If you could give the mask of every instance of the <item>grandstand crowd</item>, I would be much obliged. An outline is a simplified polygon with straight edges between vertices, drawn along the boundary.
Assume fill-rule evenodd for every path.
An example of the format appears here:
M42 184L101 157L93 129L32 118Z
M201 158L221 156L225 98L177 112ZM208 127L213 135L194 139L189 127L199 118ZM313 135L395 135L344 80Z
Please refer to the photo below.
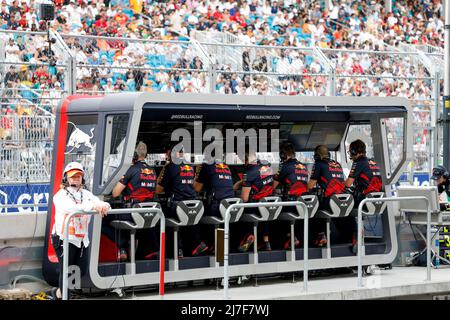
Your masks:
M430 71L413 56L388 53L404 44L444 47L444 19L441 1L435 0L392 1L392 12L387 12L383 1L329 1L304 1L234 0L222 1L80 0L55 0L55 18L50 24L40 19L37 0L1 0L0 25L3 30L46 32L48 27L60 34L76 59L76 91L95 93L122 91L196 92L205 93L210 91L208 83L212 79L215 91L224 94L269 95L327 95L327 66L309 51L313 47L319 47L335 68L336 95L372 96L398 96L420 101L415 117L418 123L429 121L430 99L434 95ZM2 32L0 38L4 45L4 63L0 67L2 87L1 115L22 115L53 114L67 85L66 60L55 44L50 50L45 34ZM217 53L210 53L209 57L200 54L189 41L201 34L212 41L218 33L226 34L239 44L249 46L234 49L234 63L229 63ZM212 76L207 72L211 67L216 71Z

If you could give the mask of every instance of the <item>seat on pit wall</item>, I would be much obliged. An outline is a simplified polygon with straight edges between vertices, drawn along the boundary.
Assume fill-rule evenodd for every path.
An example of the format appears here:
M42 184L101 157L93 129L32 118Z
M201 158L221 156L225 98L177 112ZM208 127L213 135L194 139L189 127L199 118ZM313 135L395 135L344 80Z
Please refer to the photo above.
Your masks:
M178 243L178 231L180 227L189 226L198 224L202 217L204 212L204 207L202 201L198 200L186 200L177 202L176 211L176 218L167 218L166 223L168 227L174 227L174 270L177 271L179 270Z
M336 194L331 196L329 202L330 206L330 210L323 210L319 209L314 217L318 218L334 218L347 217L351 212L354 206L354 200L353 195L349 194Z
M199 200L186 200L177 202L176 212L177 218L166 218L167 226L172 227L177 227L195 225L199 222L202 217L204 212L204 208L203 203Z
M386 202L368 202L363 206L362 211L363 216L372 216L377 214L381 214L386 210L387 204ZM373 192L366 195L366 199L380 198L384 198L386 193L382 192ZM357 215L358 207L355 206L351 213L353 215L357 218Z
M224 224L225 218L225 213L229 206L233 204L237 204L242 202L242 199L238 198L229 198L221 200L219 207L219 211L222 217L212 216L203 216L200 221L203 224L216 225L216 226ZM230 218L229 222L232 223L239 221L245 208L235 208L230 210Z
M274 207L268 206L270 207L258 207L259 214L255 213L247 213L242 215L241 221L251 222L256 223L265 221L269 221L276 220L280 214L282 210L282 206L272 206ZM269 197L265 197L259 200L260 203L267 203L267 202L271 203L282 202L281 198L276 196L271 196Z
M135 257L135 235L137 230L141 229L152 228L156 226L160 219L160 215L154 212L142 212L144 213L131 212L132 221L122 220L114 220L109 223L114 228L118 230L126 230L130 231L130 274L136 274ZM155 202L145 202L141 203L133 204L133 208L142 208L161 209L160 203Z
M305 214L304 210L302 206L298 205L295 208L295 210L289 210L290 208L294 209L294 207L289 207L284 210L280 213L279 220L292 221L303 219L305 218ZM303 202L306 206L308 210L308 217L311 218L315 215L318 209L319 205L318 197L315 195L306 195L298 197L297 201Z

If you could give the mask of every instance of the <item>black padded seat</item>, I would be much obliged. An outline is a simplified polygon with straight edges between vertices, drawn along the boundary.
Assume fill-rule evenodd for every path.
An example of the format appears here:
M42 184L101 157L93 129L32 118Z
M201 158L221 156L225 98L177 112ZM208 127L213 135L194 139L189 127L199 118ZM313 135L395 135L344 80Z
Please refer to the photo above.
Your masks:
M330 211L326 210L318 210L314 217L319 218L325 218L325 219L345 217L349 216L354 206L354 197L350 194L337 194L330 197Z
M158 223L160 219L160 215L153 213L148 212L146 213L140 213L132 212L131 215L133 221L112 220L109 224L116 229L134 231L139 229L152 228ZM133 205L133 208L157 208L161 209L160 203L155 202L143 202L145 203L140 203Z
M233 204L241 203L243 199L237 198L230 198L221 200L219 207L219 211L222 217L212 216L203 216L200 221L202 224L217 225L224 224L225 215L227 208ZM241 217L244 210L244 208L235 208L230 211L230 223L234 223L238 221Z
M274 206L272 207L258 207L259 214L251 213L247 213L242 215L241 221L251 222L256 223L265 221L269 221L276 220L280 214L282 210L283 206ZM265 203L268 202L273 203L282 201L280 197L274 196L269 197L264 197L259 201Z
M204 211L204 207L202 201L198 200L184 200L177 203L176 211L177 219L173 218L166 218L167 226L171 227L175 227L195 225L199 222L203 215Z
M302 202L307 206L308 212L308 218L313 218L317 211L319 206L318 197L315 195L305 195L300 197L296 200ZM280 213L279 220L290 221L300 220L305 218L305 214L302 206L296 206L296 210L289 210L290 208L294 209L290 206L287 210Z
M381 214L386 210L387 204L386 202L368 202L363 206L362 211L363 216L372 216L377 214ZM367 193L366 198L382 198L386 197L384 192L373 192L368 194ZM351 213L353 216L357 217L358 212L358 208L356 207L355 206Z
M126 230L130 231L130 272L132 275L136 274L135 251L135 235L137 230L141 229L152 228L156 226L160 219L160 215L154 212L148 212L140 213L132 212L131 215L133 221L114 220L109 223L113 228L121 230ZM133 205L133 208L156 208L161 209L160 203L155 202L146 202Z

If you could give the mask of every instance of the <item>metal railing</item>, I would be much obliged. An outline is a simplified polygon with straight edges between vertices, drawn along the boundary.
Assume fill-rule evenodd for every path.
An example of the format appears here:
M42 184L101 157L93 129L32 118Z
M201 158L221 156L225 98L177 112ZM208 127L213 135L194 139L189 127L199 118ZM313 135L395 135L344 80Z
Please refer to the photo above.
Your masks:
M159 294L162 298L164 294L164 283L165 261L165 216L160 208L128 208L126 209L113 209L108 212L108 215L112 214L141 213L157 213L160 217L160 257L159 255L160 263L159 267L160 271L160 275ZM69 246L69 236L68 232L70 220L76 215L92 215L99 214L95 211L77 211L71 213L67 215L64 225L63 244L63 278L62 297L63 301L68 299L68 261L67 254Z
M228 286L229 288L229 274L228 270L229 264L229 227L230 213L233 209L246 208L277 207L288 206L298 206L302 207L304 214L304 267L303 272L304 292L307 292L308 286L308 236L309 228L308 224L309 218L309 214L307 206L303 202L297 201L287 201L285 202L249 203L237 203L230 205L227 209L225 213L224 220L224 298L225 300L229 299ZM254 246L256 249L256 244ZM257 254L257 250L255 253Z
M398 202L408 200L422 200L426 203L427 211L427 239L426 243L427 251L427 275L426 280L431 282L431 268L430 255L431 251L430 247L431 231L431 213L429 201L428 197L422 196L413 196L409 197L400 197L378 198L369 198L363 199L360 203L358 207L357 226L357 244L358 272L357 287L363 287L362 276L362 259L365 254L363 250L362 237L362 230L363 226L362 219L362 209L365 204L370 202L374 203L387 202Z

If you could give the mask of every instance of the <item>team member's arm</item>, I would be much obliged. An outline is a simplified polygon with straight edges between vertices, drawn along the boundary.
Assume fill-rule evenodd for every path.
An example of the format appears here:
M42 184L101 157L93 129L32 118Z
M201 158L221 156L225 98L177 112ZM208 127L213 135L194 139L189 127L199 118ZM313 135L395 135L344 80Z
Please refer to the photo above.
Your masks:
M163 194L165 191L165 189L170 182L170 178L168 174L169 173L168 166L171 164L169 163L165 165L160 173L160 174L157 181L156 194Z
M245 179L241 180L242 186L241 198L244 202L248 202L251 190L251 188L253 181L253 177L249 174L244 174L244 178Z
M358 163L354 161L348 177L345 182L345 187L349 188L350 187L353 185L355 179L361 172L361 167L356 164Z
M286 175L286 170L284 170L284 166L282 166L279 171L275 174L274 179L273 188L276 189L279 185L281 180L282 181L283 181Z
M112 195L114 198L119 196L123 191L126 187L126 186L119 181L120 182L117 182L116 186L113 188Z
M194 184L194 190L198 193L200 193L202 191L206 176L205 178L205 175L206 173L203 165L199 165L201 166L197 167L197 171L196 178Z
M243 180L241 180L237 181L235 184L234 182L233 189L234 191L239 190L237 189L241 188L241 186L243 182Z
M316 186L317 182L320 177L320 168L316 163L313 168L311 174L310 180L308 182L308 191L312 189Z
M123 191L124 190L131 179L132 171L131 166L127 171L124 176L122 176L113 189L112 194L112 195L114 198L119 196Z
M248 202L251 189L251 187L242 187L241 198L244 202Z

